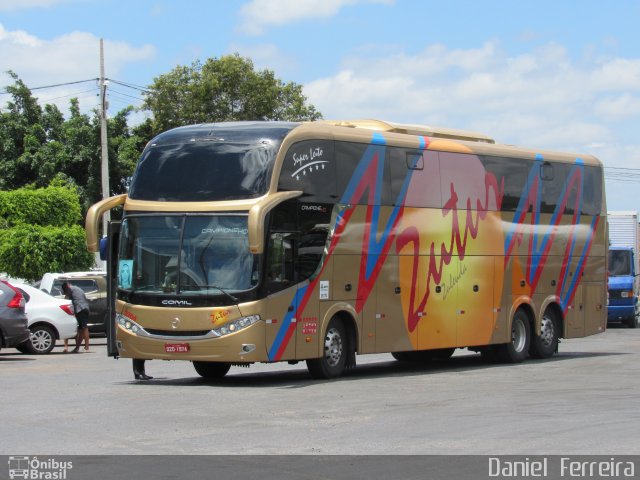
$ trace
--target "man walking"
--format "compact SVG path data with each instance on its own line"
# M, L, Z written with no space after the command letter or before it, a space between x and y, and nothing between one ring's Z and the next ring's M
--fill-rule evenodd
M84 351L89 353L89 335L88 324L90 308L89 303L84 292L81 288L71 285L67 280L62 284L61 288L66 298L72 301L74 312L78 325L76 337L76 345L72 352L73 353L77 353L84 338Z

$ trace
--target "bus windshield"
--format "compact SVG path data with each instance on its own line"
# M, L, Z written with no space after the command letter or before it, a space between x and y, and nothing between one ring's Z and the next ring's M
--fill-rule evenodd
M187 143L167 145L150 145L143 153L132 181L128 194L131 199L154 201L217 201L255 198L266 193L269 183L278 145L268 140L257 144L246 144L207 140L199 140Z
M256 286L259 278L258 258L249 251L248 243L247 216L243 215L169 215L129 216L123 221L120 240L118 272L119 277L118 288L127 292L197 296L223 295L233 298L231 293L249 290Z

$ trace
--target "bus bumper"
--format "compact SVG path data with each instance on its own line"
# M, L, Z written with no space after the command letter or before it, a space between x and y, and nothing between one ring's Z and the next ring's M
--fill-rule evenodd
M216 338L196 339L191 338L185 339L179 337L139 336L117 325L116 342L120 356L126 358L175 360L204 361L212 361L234 363L244 363L265 362L269 360L265 346L265 322L260 321L242 330Z

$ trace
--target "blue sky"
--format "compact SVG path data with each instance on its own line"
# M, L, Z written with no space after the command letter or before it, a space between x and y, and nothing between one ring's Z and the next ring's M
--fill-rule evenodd
M371 118L475 130L490 135L499 142L597 155L605 165L608 208L612 210L640 210L640 11L640 0L617 0L605 3L591 0L450 0L442 3L429 0L128 0L0 0L0 91L12 81L4 72L14 70L31 88L98 77L99 73L99 38L105 39L106 77L143 87L176 66L235 52L252 59L257 68L271 68L281 80L303 84L305 94L327 119ZM70 95L78 97L85 111L97 106L96 84L86 83L35 91L42 102L57 103L65 110ZM140 91L114 84L109 87L110 113L139 102ZM0 94L0 109L9 97Z

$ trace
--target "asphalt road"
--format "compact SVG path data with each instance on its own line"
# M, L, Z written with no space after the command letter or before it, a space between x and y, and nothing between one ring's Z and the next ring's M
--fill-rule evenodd
M248 454L290 455L295 454L433 454L528 455L579 454L618 455L640 453L640 329L612 328L602 335L562 342L559 354L548 360L530 360L518 365L491 365L463 349L448 361L420 366L401 364L387 354L358 357L358 367L339 380L319 381L310 379L304 364L253 365L250 369L234 367L220 383L202 381L188 362L147 361L147 372L156 378L146 383L133 380L130 360L106 358L105 339L92 338L92 354L63 354L59 345L50 356L26 356L13 349L0 350L0 429L0 455L203 454L207 455Z

